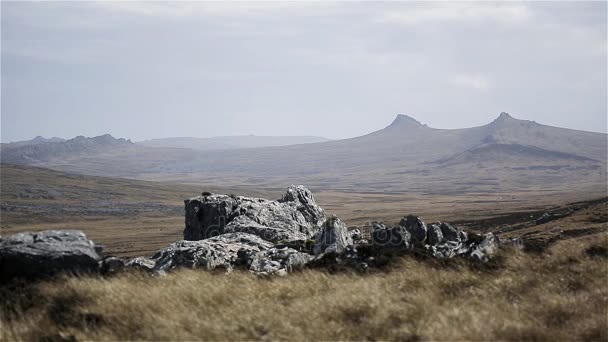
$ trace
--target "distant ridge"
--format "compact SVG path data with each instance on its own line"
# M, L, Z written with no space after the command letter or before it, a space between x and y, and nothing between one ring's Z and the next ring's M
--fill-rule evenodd
M330 139L316 136L266 136L245 135L241 136L220 136L207 138L185 137L177 137L153 139L135 143L142 146L153 147L188 148L198 150L220 150L246 148L252 148L293 145L315 143L330 141Z
M26 164L48 161L55 158L82 153L93 153L105 151L114 148L128 146L132 145L132 141L122 138L117 139L108 134L92 137L77 136L73 139L65 140L57 138L45 139L41 137L37 137L30 141L17 143L3 144L0 157L3 163Z
M526 120L517 119L503 112L487 125L457 129L443 129L431 128L408 115L399 115L385 128L355 138L281 146L203 149L155 147L137 144L120 144L107 148L91 149L83 153L78 150L36 154L25 148L12 149L10 158L5 158L9 151L2 150L2 161L14 161L18 163L86 174L160 180L217 182L222 185L251 185L271 187L287 184L305 184L313 188L384 192L416 192L449 193L481 192L486 193L534 188L555 191L605 188L608 136L603 133L588 132L549 126ZM40 144L40 146L62 146L67 142Z

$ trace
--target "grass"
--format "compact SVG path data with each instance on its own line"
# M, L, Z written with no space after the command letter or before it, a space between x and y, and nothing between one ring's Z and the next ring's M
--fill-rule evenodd
M259 278L247 273L218 274L195 270L182 270L163 277L152 277L131 271L114 277L68 277L12 289L3 287L1 297L3 302L0 320L3 340L327 340L567 340L604 341L608 339L608 260L605 252L608 247L608 235L602 234L560 241L541 254L528 254L514 250L505 251L491 267L481 267L459 260L444 262L406 257L400 259L387 270L364 275L344 272L332 274L318 270L307 270L281 278Z

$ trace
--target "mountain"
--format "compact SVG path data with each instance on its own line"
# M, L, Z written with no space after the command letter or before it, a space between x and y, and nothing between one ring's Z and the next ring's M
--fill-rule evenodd
M198 150L223 150L228 149L253 148L279 146L314 143L330 141L330 139L314 136L264 136L247 135L243 136L222 136L207 138L180 137L153 139L135 143L142 146L153 147L188 148Z
M286 184L299 183L315 188L370 192L463 193L475 192L489 194L512 191L576 191L605 189L606 175L607 135L542 125L531 121L516 119L502 112L495 120L484 126L459 129L438 129L429 127L406 115L399 115L385 128L360 137L309 144L255 148L200 151L191 149L159 147L155 148L139 145L123 146L95 153L75 154L54 157L43 160L26 159L27 164L86 174L187 182L202 182L226 185L255 185L259 187L282 187Z
M80 154L87 154L103 152L110 149L132 145L132 141L123 139L124 138L117 139L108 134L90 138L79 136L72 139L66 140L58 138L45 139L37 136L34 140L15 143L3 144L0 150L0 157L3 163L22 164L38 164L60 159L64 157L69 157Z
M2 143L2 147L16 147L30 145L34 145L46 143L61 142L65 141L65 139L60 138L56 137L48 138L48 139L41 136L38 136L31 140L6 143Z

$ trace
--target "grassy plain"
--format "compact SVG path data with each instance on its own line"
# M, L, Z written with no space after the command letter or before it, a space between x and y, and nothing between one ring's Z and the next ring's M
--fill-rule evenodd
M596 199L596 193L559 193L548 196L542 192L456 195L388 194L324 191L316 191L315 198L328 212L338 215L351 225L360 226L371 220L396 221L405 214L416 213L428 221L439 219L454 222L471 230L500 232L501 237L522 237L534 247L526 250L506 249L489 264L480 265L461 260L437 261L411 256L396 259L385 268L372 270L367 274L306 269L283 278L261 278L239 271L226 275L193 270L181 270L159 278L131 271L111 277L67 277L30 284L18 283L0 285L0 336L2 340L74 341L79 340L515 340L541 341L556 340L606 341L608 337L608 215L606 199ZM243 194L277 198L282 191L278 188L259 191L242 188L224 188L71 175L43 169L2 165L1 204L2 235L23 231L67 228L82 229L92 239L104 245L107 253L124 257L147 255L181 238L183 225L182 200L203 191ZM538 225L536 221L545 211L554 214L556 219Z

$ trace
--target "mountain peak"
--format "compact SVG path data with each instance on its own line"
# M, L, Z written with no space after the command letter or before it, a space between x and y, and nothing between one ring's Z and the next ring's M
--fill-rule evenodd
M389 127L412 127L423 126L421 123L412 117L404 114L398 114L391 124L390 123Z
M499 116L494 120L496 121L500 121L515 120L511 115L505 112L501 112Z

